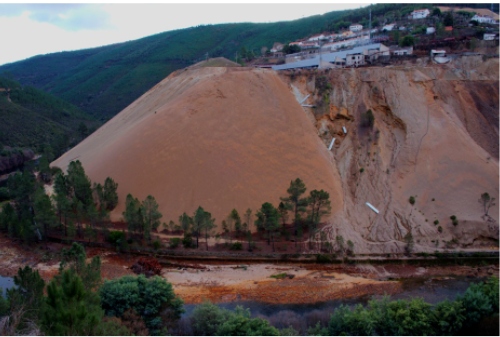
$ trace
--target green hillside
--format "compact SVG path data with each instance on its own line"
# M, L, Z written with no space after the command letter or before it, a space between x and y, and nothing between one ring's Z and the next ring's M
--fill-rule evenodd
M358 9L333 12L292 21L260 24L246 23L199 26L190 28L166 32L136 40L92 49L36 56L26 60L5 65L0 67L0 74L6 73L24 85L31 85L51 93L79 107L91 115L102 121L109 119L175 70L188 66L204 58L207 52L211 58L221 56L234 60L235 53L244 48L258 54L263 46L270 49L274 42L286 43L321 32L338 30L346 27L355 22L368 25L368 7ZM372 6L372 18L388 18L409 14L414 8L432 7L424 4L378 4ZM380 24L379 20L374 20L374 24Z
M76 144L92 130L96 128L99 124L96 120L71 104L33 87L27 86L23 87L16 81L0 77L0 131L0 146L6 146L28 148L40 152L44 145L50 145L55 155L63 153L65 149Z

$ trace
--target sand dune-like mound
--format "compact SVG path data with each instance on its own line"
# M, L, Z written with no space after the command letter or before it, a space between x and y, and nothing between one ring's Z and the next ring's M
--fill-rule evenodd
M79 159L93 182L103 182L108 175L118 182L119 204L112 214L112 219L120 220L126 195L130 193L142 200L150 193L159 203L164 221L176 220L184 211L191 215L200 204L215 217L218 225L234 207L242 214L249 207L255 212L266 201L278 205L280 196L284 196L291 180L300 177L309 189L324 189L330 193L334 212L342 209L343 203L339 177L331 161L331 154L317 136L317 131L284 82L273 71L243 68L201 68L193 70L186 69L172 74L141 97L77 146L51 164L66 170L70 161Z

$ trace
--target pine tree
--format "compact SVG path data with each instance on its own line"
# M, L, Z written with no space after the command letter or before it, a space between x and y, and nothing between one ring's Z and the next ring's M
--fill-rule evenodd
M44 192L43 188L39 188L35 194L34 207L34 218L36 226L35 230L41 232L46 240L48 233L51 228L57 226L57 217L54 210L49 196Z
M203 228L203 224L205 220L206 215L204 210L200 205L197 210L195 212L193 218L193 233L196 237L196 248L200 247L199 246L199 236Z
M295 179L295 180L290 182L289 188L287 189L288 197L282 198L281 199L285 204L285 206L293 211L294 217L294 234L297 240L299 232L303 230L299 227L301 219L301 214L306 211L307 202L307 198L301 198L307 189L303 181L299 178Z
M144 226L143 228L144 232L144 236L149 242L151 239L151 230L156 230L160 224L160 220L162 215L158 210L159 207L154 197L149 194L142 203L141 208L141 212L143 216L144 222Z
M279 222L278 224L279 215L278 210L270 203L267 202L262 205L261 209L257 212L256 216L257 218L255 222L257 226L262 228L267 232L268 240L268 244L272 241L273 253L275 250L274 243L274 239L276 235L279 228Z
M96 329L100 326L104 313L100 306L99 296L91 291L85 290L84 283L74 270L64 270L59 278L51 280L47 288L47 300L46 300L41 321L42 329L46 335L96 335Z
M126 207L124 212L122 213L124 218L128 225L128 231L130 236L137 232L141 233L141 237L145 231L143 231L144 225L144 220L141 209L141 205L138 199L133 197L131 194L127 194L126 201L125 203Z
M74 242L69 249L63 249L61 254L62 256L59 269L60 275L66 269L73 270L84 282L85 289L90 290L96 289L101 284L101 261L99 256L94 256L89 264L86 263L87 256L83 246Z
M103 190L105 204L107 210L112 210L117 206L118 202L118 196L117 192L118 184L112 178L108 177L107 177L104 183L104 192Z
M67 214L70 208L69 191L68 184L67 186L66 176L62 172L55 176L54 185L54 193L53 198L56 204L56 211L59 217L59 222L63 225L63 216L64 218L65 235L67 236Z

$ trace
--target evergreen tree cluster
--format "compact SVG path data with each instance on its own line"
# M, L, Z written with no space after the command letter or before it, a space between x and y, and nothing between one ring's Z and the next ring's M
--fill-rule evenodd
M80 161L74 161L70 163L66 175L61 170L55 176L53 185L54 193L51 198L47 195L43 185L44 181L51 180L52 171L48 166L48 162L41 161L38 168L39 181L30 168L10 176L7 182L7 190L10 200L3 204L0 214L0 230L7 232L9 237L22 239L26 243L46 240L50 233L63 232L65 237L73 238L77 235L81 238L95 239L97 233L95 227L97 223L106 219L110 211L116 206L118 201L117 190L118 185L109 177L105 180L104 185L98 184L92 185Z

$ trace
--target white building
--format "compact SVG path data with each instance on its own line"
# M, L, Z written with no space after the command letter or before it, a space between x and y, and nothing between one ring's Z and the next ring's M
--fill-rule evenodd
M392 31L394 29L395 25L395 23L390 23L392 24L387 24L382 27L382 31Z
M413 53L413 48L412 46L408 47L404 47L392 46L390 48L390 53L393 55L397 56L412 55Z
M497 22L491 17L486 15L482 16L483 15L477 15L477 14L473 16L470 21L476 21L479 23L494 24Z
M410 14L412 19L421 19L425 18L430 15L430 13L429 9L418 9L420 10L415 10Z
M308 41L317 41L325 39L325 36L322 34L318 34L320 35L315 35L310 37L309 39L308 37Z
M492 33L484 33L483 40L487 41L494 40L495 40L496 34Z
M435 33L435 28L433 27L427 27L426 30L426 34L429 34L427 35Z
M282 51L284 47L284 44L277 42L276 41L273 45L273 46L270 51L272 53L274 53Z
M350 24L349 30L353 32L357 32L362 30L363 28L364 27L360 24L352 24L351 26Z
M374 44L359 46L352 49L331 53L323 53L320 55L317 54L311 58L299 60L281 65L272 66L272 70L302 69L313 68L330 68L351 66L355 67L364 65L368 62L372 62L382 56L390 57L390 53L389 48L379 43L374 43Z

